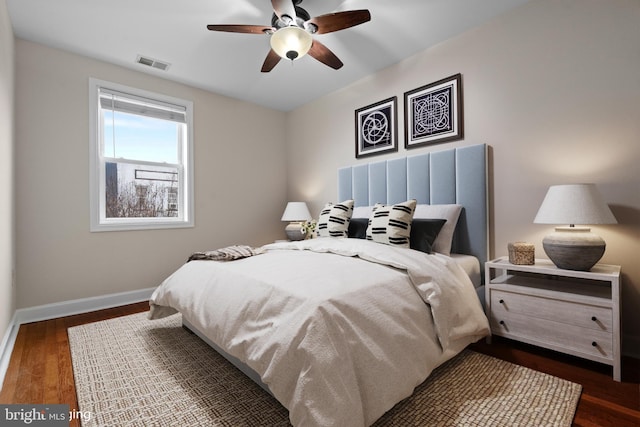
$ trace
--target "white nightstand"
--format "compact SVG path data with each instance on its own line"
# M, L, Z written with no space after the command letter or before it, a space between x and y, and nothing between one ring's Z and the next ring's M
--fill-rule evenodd
M508 258L504 257L485 263L485 298L492 334L547 348L613 366L613 379L621 381L620 330L620 266L597 264L589 272L558 269L550 260L536 259L535 265L516 265L509 263Z

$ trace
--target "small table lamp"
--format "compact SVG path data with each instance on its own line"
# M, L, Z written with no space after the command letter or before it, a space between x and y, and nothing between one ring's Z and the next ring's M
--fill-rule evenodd
M600 224L614 224L618 222L596 188L595 184L571 184L569 185L556 185L550 187L535 218L533 223L544 224L571 224L568 226L556 227L555 232L546 236L543 240L543 247L547 255L558 268L572 270L587 271L600 260L604 253L606 245L603 239L591 232L589 227L576 227L575 224L583 225Z
M282 216L281 221L289 221L289 224L286 226L285 231L289 240L295 241L304 239L305 237L301 230L302 226L302 222L311 220L311 215L305 202L288 202L288 203Z

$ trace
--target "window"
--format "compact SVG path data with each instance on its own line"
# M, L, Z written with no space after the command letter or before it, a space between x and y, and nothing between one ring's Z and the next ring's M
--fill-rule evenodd
M125 230L186 227L193 226L192 106L190 102L90 78L91 135L90 140L91 231Z

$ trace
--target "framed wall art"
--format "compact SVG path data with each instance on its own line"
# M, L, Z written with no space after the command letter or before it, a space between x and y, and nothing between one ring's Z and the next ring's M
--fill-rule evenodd
M405 148L410 148L461 139L464 137L462 93L461 73L418 88L404 94L405 128Z
M356 141L356 158L396 151L398 150L397 141L397 97L393 97L359 109L355 111Z

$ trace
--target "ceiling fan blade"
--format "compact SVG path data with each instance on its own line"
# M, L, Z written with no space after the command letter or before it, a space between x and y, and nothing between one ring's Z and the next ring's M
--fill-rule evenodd
M261 71L262 72L264 73L269 72L278 64L281 59L281 57L272 49L271 49L266 58L263 64Z
M264 34L275 30L270 26L248 25L207 25L207 28L212 31L230 32L237 33L262 34Z
M343 66L342 62L334 53L321 43L316 40L314 40L308 54L317 60L332 68L336 70Z
M311 19L306 23L316 25L317 29L316 34L323 34L337 31L365 23L371 20L371 16L369 10L353 10L351 11L346 11L333 13L319 16Z
M293 1L291 0L272 0L272 4L275 14L282 20L283 15L289 16L295 23L296 17L296 13Z

